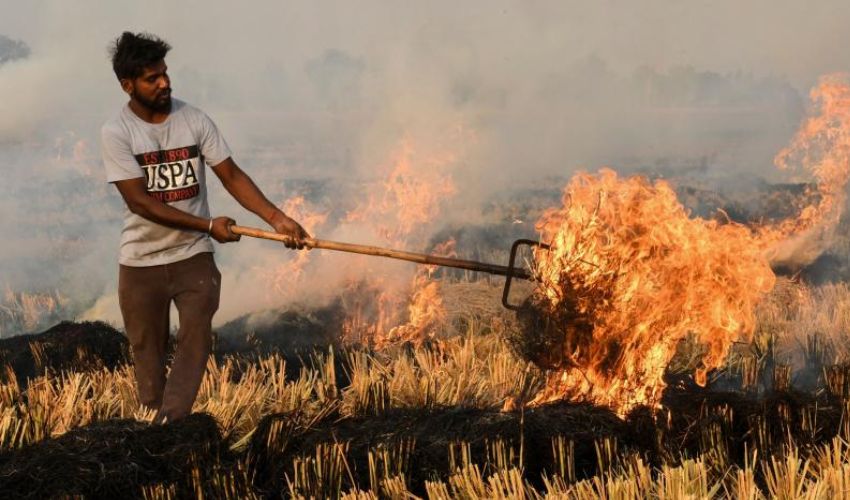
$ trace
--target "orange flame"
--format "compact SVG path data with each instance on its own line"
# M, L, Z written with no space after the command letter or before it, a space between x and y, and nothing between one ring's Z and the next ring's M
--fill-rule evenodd
M447 316L437 282L429 281L425 276L418 276L413 286L415 290L408 308L408 321L391 329L386 335L378 336L375 341L375 347L380 349L392 344L396 344L408 342L418 345L427 340L434 340L439 329L445 322Z
M279 265L270 273L272 289L278 294L285 296L295 289L294 285L298 283L303 277L305 268L311 259L311 252L297 252L287 261ZM282 211L300 223L308 233L312 234L326 222L328 217L328 211L320 211L309 207L303 195L296 195L284 201L281 207Z
M430 222L439 215L443 201L455 193L455 188L450 174L443 170L457 159L450 153L436 154L424 159L418 156L410 138L404 138L401 143L393 161L393 166L386 178L369 193L368 200L346 215L346 222L366 222L374 225L374 231L389 244L404 245L413 236L421 235L421 226Z
M429 253L444 257L457 257L456 244L456 240L452 237L447 240L434 246L433 250ZM427 275L428 278L432 277L434 273L438 270L439 266L433 265L424 265L424 271Z
M606 168L597 175L579 174L564 188L563 208L548 210L537 224L542 240L551 244L551 251L536 251L536 271L542 283L535 299L546 311L570 324L559 338L560 351L554 358L562 363L534 402L543 402L566 397L584 399L611 406L621 414L640 404L657 405L665 385L662 378L680 340L691 334L708 348L694 379L704 385L707 371L719 367L735 339L750 340L754 329L754 307L776 282L769 263L809 263L823 250L839 220L845 204L845 187L850 176L850 87L842 76L825 76L810 94L816 108L787 147L774 160L781 169L797 162L817 180L816 202L801 208L798 216L770 226L750 228L736 223L690 218L667 183L660 181L653 184L641 177L622 179Z
M0 336L11 333L30 332L37 327L46 319L61 308L67 305L68 299L60 294L58 290L51 293L38 293L14 292L7 284L3 300L0 304Z
M365 201L345 215L343 223L347 232L380 239L382 244L398 247L423 244L427 234L428 224L440 214L443 201L454 193L454 185L448 169L456 159L452 153L446 152L422 156L418 154L410 138L404 138L385 167L387 177L366 186ZM419 328L410 324L425 325L424 317L439 309L438 305L431 307L426 302L438 299L436 286L428 288L428 279L434 270L425 268L410 281L402 274L401 280L382 271L394 264L384 262L376 270L373 258L361 256L336 255L335 259L347 262L337 273L341 280L340 298L348 316L343 322L343 341L381 346L399 337L389 332L404 322L405 311L409 316L405 337L419 338ZM299 252L271 273L271 289L279 297L289 297L306 274L306 267L319 252ZM282 210L298 221L313 235L326 224L329 213L311 208L303 196L296 196L283 203ZM413 274L416 268L401 264ZM413 304L404 307L412 297ZM446 242L449 248L454 242Z
M703 361L706 370L720 365L732 341L754 330L754 305L774 284L774 275L746 227L689 217L671 188L664 180L652 184L642 177L620 179L615 172L604 168L598 175L579 174L564 188L564 208L549 210L536 225L543 240L552 243L551 251L537 251L537 272L542 283L539 291L550 309L569 307L569 314L591 328L573 330L563 343L562 357L572 365L554 375L538 402L569 395L588 399L626 411L635 405L656 402L664 385L661 377L680 340L691 332L710 348Z
M430 229L430 223L440 215L444 202L456 192L450 170L457 160L454 153L444 150L421 156L410 137L405 137L394 154L384 179L371 185L364 202L345 215L344 222L381 240L381 244L401 248L422 246ZM442 308L438 286L428 282L434 269L422 268L418 271L406 264L396 264L398 271L393 278L379 274L355 277L359 283L349 283L344 294L348 299L349 317L344 326L344 338L350 342L367 343L379 348L398 342L410 341L419 342L432 334L431 327L439 322ZM370 269L372 261L369 257L355 257L357 269ZM450 253L454 242L447 242L444 248L437 248L437 252ZM397 278L407 271L416 273L411 281ZM381 271L394 268L392 263L382 262ZM368 301L356 296L364 293L372 297Z
M783 221L776 225L760 228L759 235L768 257L773 263L798 267L812 262L828 243L843 211L846 200L845 186L850 178L850 88L846 75L828 75L821 78L818 86L809 93L815 108L814 113L806 119L789 145L778 153L774 161L777 167L784 170L800 169L813 176L816 182L815 193L820 201L801 208L798 217Z
M395 293L397 285L389 282L384 276L375 276L346 283L341 296L346 315L342 328L342 340L349 343L377 346L387 345L384 340L392 327L400 322L400 314L403 309L405 298L401 293Z
M437 270L437 266L423 266L414 278L411 286L412 292L412 297L407 309L408 315L408 321L391 329L384 335L376 335L375 344L379 349L388 345L409 342L419 346L427 340L435 340L441 327L446 321L447 315L437 281L431 281L433 273ZM431 254L449 257L456 256L455 247L456 241L452 238L435 246Z

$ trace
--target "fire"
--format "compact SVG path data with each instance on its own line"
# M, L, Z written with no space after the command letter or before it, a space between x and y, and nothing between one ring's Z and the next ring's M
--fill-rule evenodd
M271 280L271 287L277 294L282 295L290 294L295 289L294 285L298 283L303 277L305 269L311 258L311 254L307 252L297 252L291 259L281 264L270 274ZM299 222L306 231L311 234L324 225L330 213L311 208L302 195L296 195L284 201L281 207L282 211Z
M810 91L810 98L816 107L816 112L805 121L789 145L778 153L774 161L777 167L784 170L801 170L813 176L816 182L815 194L819 201L801 208L798 217L759 229L759 238L766 249L768 258L775 264L797 267L810 263L817 257L829 241L843 211L846 200L846 187L850 174L850 86L845 75L829 75L821 78L818 86Z
M440 213L441 202L455 191L451 178L442 168L454 159L450 154L437 155L423 159L418 157L410 139L404 139L391 159L385 179L367 186L365 200L343 217L343 229L365 237L370 235L384 245L404 247L410 244L423 244L425 233L422 229ZM340 297L348 315L343 324L343 339L349 342L385 345L395 336L389 333L403 321L409 296L413 301L409 308L410 321L407 332L415 331L409 325L423 323L422 314L416 312L420 307L428 309L426 297L435 297L437 287L428 287L428 278L434 269L424 271L410 281L390 278L381 272L372 272L371 265L375 263L367 257L335 255L335 260L348 261L335 273L342 280ZM270 276L270 289L278 297L290 298L304 281L308 265L315 261L318 252L298 252L289 260L277 266ZM330 211L316 209L301 195L286 200L281 207L283 211L301 223L310 234L327 226Z
M551 243L551 250L536 252L536 271L542 283L537 292L546 313L565 319L575 327L568 328L556 357L562 361L562 369L555 374L538 401L564 397L585 398L626 411L635 405L656 402L664 386L662 375L680 340L692 333L708 347L699 377L704 383L706 370L719 366L733 340L754 331L754 305L773 286L774 276L748 228L737 224L690 218L671 187L662 180L653 184L641 177L622 178L605 168L597 175L579 174L564 189L563 208L548 210L537 224L542 240Z
M424 276L417 276L412 286L415 291L408 307L408 321L391 329L386 335L378 336L375 340L375 347L380 349L388 345L408 342L419 344L426 340L434 339L439 329L445 322L447 316L437 282L430 281Z
M342 325L342 340L350 344L377 345L386 345L385 339L389 331L402 320L400 316L404 306L406 297L403 293L395 293L399 285L383 276L375 276L370 278L347 281L340 296L347 315Z
M457 257L456 245L456 241L454 238L450 238L442 243L436 244L430 254L446 257ZM432 265L423 267L429 278L438 270L438 266Z
M397 248L421 247L425 245L433 221L439 217L445 203L456 192L451 172L458 160L450 148L417 146L409 136L402 139L387 164L380 168L385 172L381 180L367 185L364 200L343 217L343 230L377 240L379 245ZM378 348L404 341L420 342L432 335L434 326L441 322L444 315L438 285L429 280L434 268L412 268L409 264L381 262L379 270L373 267L376 263L368 257L349 257L350 268L361 271L351 276L343 291L343 299L348 315L343 328L345 341L369 344ZM453 254L453 240L437 246L433 252L445 255ZM389 270L394 271L391 276L386 275ZM363 275L365 269L369 274Z
M539 353L544 364L557 367L546 387L536 398L537 403L568 397L609 405L622 414L641 404L657 405L665 385L662 376L680 341L690 334L707 349L694 380L705 385L707 372L720 366L734 340L750 340L755 326L754 306L772 289L776 279L769 264L810 262L821 252L837 224L845 203L845 187L850 175L850 87L840 75L824 77L810 95L816 108L790 143L774 160L781 169L798 163L816 179L817 192L805 197L816 201L800 208L798 216L772 225L757 227L690 217L666 181L652 183L641 177L621 178L606 168L596 175L578 174L564 189L562 208L548 210L536 224L543 241L551 244L551 251L536 251L535 271L541 282L532 302L560 326L548 340L556 351Z
M367 201L348 213L346 217L346 222L364 222L375 221L374 230L389 245L403 245L409 242L411 236L421 236L421 225L431 222L440 212L442 202L455 193L455 188L451 175L445 171L447 166L457 161L454 155L448 152L434 155L426 158L420 158L409 137L402 140L394 159L392 168L383 181L370 191Z
M46 319L67 305L69 299L56 291L52 293L37 293L15 292L7 285L3 299L0 303L0 337L11 334L31 332L40 325Z
M414 278L411 287L412 291L412 298L407 308L408 316L407 322L391 329L384 335L378 335L375 339L376 348L380 348L392 344L408 342L418 345L427 340L434 340L442 326L446 322L447 314L440 291L438 283L431 280L433 273L437 270L437 266L423 266ZM455 247L456 241L452 238L435 246L431 253L437 255L449 257L456 256Z

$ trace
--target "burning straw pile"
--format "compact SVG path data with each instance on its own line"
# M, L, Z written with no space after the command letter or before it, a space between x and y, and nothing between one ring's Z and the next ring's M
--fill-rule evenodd
M774 276L747 228L736 224L689 218L670 186L661 181L652 184L639 177L620 179L613 171L603 170L598 176L577 175L565 189L564 208L548 212L538 224L543 240L551 243L551 251L537 251L537 273L542 283L533 305L555 319L546 333L547 365L559 368L540 400L563 396L582 397L626 411L636 405L657 402L664 387L662 376L677 347L688 334L695 334L708 348L697 378L704 384L706 370L720 366L728 347L742 333L751 335L754 325L754 304L773 287Z
M564 398L589 400L616 408L621 415L639 404L657 405L665 385L662 378L680 342L689 337L705 347L701 365L695 368L694 380L704 386L708 372L720 366L734 341L750 342L755 328L755 306L773 287L775 278L770 264L809 263L820 254L834 231L844 207L844 191L850 172L850 86L838 76L825 77L811 95L817 109L788 147L777 156L776 164L786 169L795 160L817 179L818 197L804 196L811 204L800 208L797 216L767 226L749 227L724 218L717 220L692 219L677 199L674 190L664 180L652 183L641 177L621 178L606 168L596 175L577 174L564 189L562 208L547 211L536 226L551 249L537 251L535 270L541 285L521 316L527 327L517 342L523 352L541 366L556 369L537 401L542 402Z

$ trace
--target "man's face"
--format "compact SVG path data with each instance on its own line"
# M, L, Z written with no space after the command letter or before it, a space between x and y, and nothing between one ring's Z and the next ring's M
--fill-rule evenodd
M134 79L122 80L122 88L134 99L144 106L154 111L169 111L171 104L171 90L170 79L167 74L167 67L163 59L144 69L141 75Z

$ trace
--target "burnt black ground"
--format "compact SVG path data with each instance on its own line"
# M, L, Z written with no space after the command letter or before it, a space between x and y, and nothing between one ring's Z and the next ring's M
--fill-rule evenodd
M124 335L104 322L63 322L43 332L0 339L0 367L10 365L20 383L25 386L27 379L42 375L49 371L71 370L76 371L89 371L103 368L112 369L128 362L128 343ZM43 349L43 359L39 363L33 352L33 345Z
M130 361L130 347L124 333L103 322L75 322L65 321L41 332L0 339L0 367L10 366L20 386L25 387L30 379L46 374L67 370L82 372L104 369L112 370ZM286 311L269 311L261 322L250 321L247 316L230 322L215 330L214 354L219 362L230 355L248 362L276 352L287 360L286 377L297 377L302 367L309 363L314 354L326 351L336 343L331 332L338 331L341 311L338 304L308 312ZM172 353L177 340L172 336L169 346ZM34 353L40 350L42 354L39 360ZM0 370L0 382L5 374Z
M405 471L412 491L424 494L424 481L449 477L449 444L460 442L469 443L474 462L484 465L488 444L500 439L516 450L522 449L525 477L539 487L541 474L555 472L551 441L560 435L575 446L575 468L578 479L599 473L596 445L606 439L616 443L617 454L638 453L652 465L725 447L731 463L743 463L745 445L765 455L780 451L789 433L802 448L826 442L838 432L841 406L822 399L815 408L813 398L791 393L775 393L755 400L738 393L668 393L663 411L654 414L643 407L622 420L608 410L590 405L561 402L516 412L463 408L440 408L429 410L391 410L379 415L348 418L331 415L308 430L294 428L289 414L269 415L262 422L245 452L255 476L252 488L270 497L279 497L287 490L283 474L290 474L293 458L314 455L318 443L348 443L347 463L357 485L369 487L368 451L380 445L393 447L404 440L414 440L414 449ZM0 491L13 493L15 498L38 498L60 494L84 494L92 498L126 497L136 495L143 484L175 483L179 491L190 492L193 485L189 472L194 464L202 471L202 485L218 470L230 468L238 457L229 453L212 417L198 413L185 420L162 426L151 426L130 420L117 420L93 424L0 456ZM818 419L818 432L806 433L801 418L804 411L815 411ZM756 437L758 422L764 422L768 440L760 443ZM719 442L711 441L710 434L715 425L722 437ZM269 433L277 423L292 432ZM723 418L720 408L733 417ZM782 417L783 406L791 418ZM346 476L345 487L352 486Z
M794 437L795 444L804 450L829 441L839 432L841 403L790 392L772 393L756 398L739 393L690 390L680 392L668 391L661 411L638 408L622 420L609 410L591 405L561 402L509 413L478 409L449 408L430 410L392 410L380 415L345 419L330 418L311 429L275 440L268 437L273 422L287 423L288 415L268 416L253 437L252 446L257 468L257 486L268 492L280 491L286 485L281 481L295 457L312 455L319 443L348 443L348 462L356 482L361 486L369 484L368 451L380 444L392 446L406 439L414 439L415 447L406 475L414 492L424 495L424 480L448 478L449 443L465 442L470 444L473 458L479 464L486 463L486 445L500 438L516 449L523 448L525 477L535 486L541 486L541 474L556 472L551 442L559 435L574 444L576 478L588 478L600 472L596 446L606 439L615 443L619 454L637 453L650 464L674 463L683 457L695 457L708 451L724 451L731 463L744 464L745 450L760 449L760 456L783 452L789 435ZM816 416L817 428L811 431L803 424L804 411ZM758 438L758 427L763 424L765 440ZM720 440L711 438L715 430Z
M174 423L163 425L149 425L132 420L117 420L93 424L72 430L57 438L43 440L19 451L0 454L0 491L5 498L51 498L62 495L84 495L88 498L132 498L139 495L141 486L162 483L177 483L183 496L190 493L190 472L193 465L198 465L202 471L209 470L229 459L215 420L207 414L196 414Z
M627 423L605 409L582 404L560 403L518 412L505 412L468 408L445 408L429 410L394 409L380 415L351 418L329 418L310 430L279 439L269 439L269 430L275 422L288 423L289 415L274 415L267 417L257 431L251 444L257 470L257 484L266 492L280 492L286 487L283 479L295 457L312 455L318 443L348 443L348 464L358 484L369 485L368 451L380 444L392 447L406 440L414 440L414 450L406 472L412 488L424 495L424 480L448 478L449 446L453 443L468 443L473 457L483 463L488 444L500 439L516 450L524 449L524 466L528 477L537 478L544 469L551 469L551 437L562 435L575 442L578 471L594 470L596 459L594 448L596 440L608 437L628 445L637 443Z
M250 353L260 355L265 355L273 352L284 353L306 352L317 347L326 347L337 343L337 333L341 330L345 312L339 303L332 304L308 311L284 310L271 310L241 317L231 321L216 329L215 353L219 356Z
M316 354L325 353L332 348L339 350L337 335L341 331L344 311L340 303L331 304L311 311L281 310L272 310L241 317L227 323L215 330L214 355L219 362L226 357L236 357L249 362L273 353L286 359L286 378L297 378L303 366L308 365ZM341 357L336 357L338 375L344 375L341 363Z

